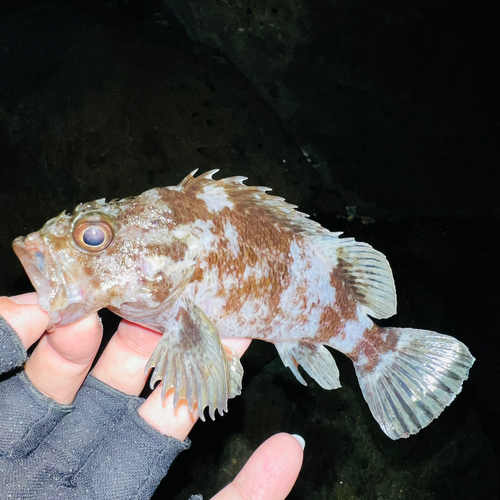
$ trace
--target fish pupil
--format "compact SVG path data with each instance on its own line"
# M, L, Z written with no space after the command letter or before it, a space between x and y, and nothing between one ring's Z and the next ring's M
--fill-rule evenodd
M105 241L106 235L103 229L97 226L92 226L84 231L83 236L83 240L86 245L94 247L99 246Z

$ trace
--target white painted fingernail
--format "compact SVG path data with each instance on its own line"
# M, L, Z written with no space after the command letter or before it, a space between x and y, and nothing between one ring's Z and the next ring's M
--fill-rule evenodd
M305 441L303 437L297 434L292 434L293 437L298 441L304 451L305 445Z

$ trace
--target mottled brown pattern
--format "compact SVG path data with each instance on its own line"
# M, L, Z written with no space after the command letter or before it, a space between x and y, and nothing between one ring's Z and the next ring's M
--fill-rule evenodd
M192 282L200 282L203 280L204 276L204 272L199 263L198 263L195 268L195 270L191 279Z
M335 304L331 304L323 305L319 330L315 339L322 343L327 343L330 338L334 335L345 337L344 329L346 321L357 319L357 306L356 302L353 298L351 288L345 280L344 273L335 267L330 274L330 283L336 292Z
M229 200L234 204L234 209L225 208L215 213L208 210L205 201L196 197L207 185L217 182L200 177L189 179L182 183L183 191L164 189L159 191L163 200L172 210L172 218L176 224L194 224L196 220L212 221L214 225L212 232L218 237L215 247L203 258L207 264L207 271L218 272L220 288L218 294L227 297L224 313L228 314L238 311L247 299L265 300L269 307L271 317L281 313L278 307L282 291L288 287L290 282L289 266L292 262L288 256L291 242L296 238L301 239L291 224L285 225L283 217L278 217L273 209L257 203L251 188L235 183L223 183L224 188ZM240 255L234 256L224 235L224 226L228 222L237 230ZM243 278L246 267L258 265L271 268L269 276L258 279L254 277ZM230 273L239 279L239 286L228 290L223 289L224 277ZM204 273L199 268L194 279L200 281ZM272 289L268 290L271 283Z
M337 251L338 260L338 264L336 269L336 273L338 277L342 280L346 289L348 289L352 297L357 303L362 304L366 303L364 294L360 292L360 285L354 281L354 277L352 273L353 268L356 265L351 263L344 257L345 251L341 246Z
M168 276L164 271L160 271L157 275L153 276L148 279L142 279L142 287L149 290L151 298L156 302L161 303L167 300L175 287L175 283L172 283ZM146 252L149 256L154 255L166 257L173 262L181 261L186 255L188 248L186 243L175 239L171 244L166 244L148 243L146 246Z
M196 194L198 194L199 190L189 189L187 192L174 190L166 188L162 188L157 190L161 198L168 206L172 208L171 221L175 225L193 224L197 219L206 220L210 220L212 215L208 210L206 204L203 200L196 198Z
M321 343L327 343L330 338L336 333L342 335L344 326L346 321L344 317L335 305L323 305L320 320L320 326L315 338L315 340Z
M308 300L309 296L307 286L298 286L295 295L296 303L303 311L299 316L295 317L295 323L298 325L304 325L308 323L310 319L308 314L310 313L309 308L312 307L313 309L318 307L318 303L313 303L310 307L308 304ZM279 303L279 295L277 298Z
M49 239L51 248L53 249L54 253L56 253L66 248L68 244L68 241L66 235L62 237L59 237L52 235L49 237L45 237Z
M240 287L225 291L228 296L225 311L227 313L238 311L244 301L250 299L266 300L269 307L270 316L273 317L281 313L278 306L282 291L288 287L290 282L289 267L291 262L288 256L290 248L294 235L291 231L281 231L267 220L267 211L254 206L248 207L249 215L242 217L242 208L235 202L235 209L230 211L227 207L221 211L219 220L214 221L219 233L223 237L223 228L224 222L229 222L237 229L241 255L236 257L229 251L223 252L219 262L220 266L219 271L223 273L229 268L240 280ZM254 275L243 279L246 266L257 266L269 268L269 276L257 279ZM272 282L272 290L268 288ZM215 251L225 251L222 248Z
M141 198L142 196L127 198L115 203L120 209L117 215L117 221L122 224L127 225L135 225L146 231L159 228L168 227L170 228L174 226L170 211L161 209L155 206L153 207L146 203Z
M187 244L184 241L175 240L170 244L165 244L152 242L148 242L145 246L146 246L148 255L153 255L164 256L170 259L175 262L183 259L186 255L188 248Z
M182 326L182 342L186 350L195 346L199 345L200 339L200 331L199 327L189 313L185 308L180 308L176 317L176 319Z
M173 292L174 286L168 279L163 279L161 283L151 285L151 284L147 287L150 293L151 299L160 304L167 300Z
M366 357L369 361L360 367L358 365L358 370L362 370L364 372L370 372L374 370L379 363L381 355L390 351L396 350L396 348L398 337L397 335L392 334L392 329L384 329L384 334L386 334L385 341L381 331L383 329L374 324L370 330L366 331L361 340L352 352L347 353L350 359L355 363L361 357Z

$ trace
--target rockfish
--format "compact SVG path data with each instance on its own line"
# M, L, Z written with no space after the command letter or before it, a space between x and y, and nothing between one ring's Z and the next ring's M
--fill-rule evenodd
M47 222L41 230L15 240L12 245L38 293L40 307L50 314L50 329L73 322L106 306L121 317L164 333L145 369L154 369L150 382L163 381L163 396L172 386L175 390L174 404L185 397L191 409L197 404L201 418L207 405L210 416L227 411L227 399L240 394L243 369L235 353L221 344L221 338L246 337L274 343L283 362L303 385L307 384L298 369L299 364L323 389L340 388L338 368L327 346L343 353L353 361L363 395L382 430L394 440L417 432L438 416L460 391L474 360L467 347L455 338L426 330L378 327L371 319L388 318L396 313L396 293L392 273L385 256L368 245L329 231L280 198L266 194L269 188L244 186L245 176L213 180L215 170L196 177L191 173L178 186L151 189L138 196L107 202L103 199L78 205L70 215L65 212Z

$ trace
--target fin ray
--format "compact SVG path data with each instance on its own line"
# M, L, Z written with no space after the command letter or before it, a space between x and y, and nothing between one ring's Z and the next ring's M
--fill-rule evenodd
M434 419L450 404L461 390L463 381L467 379L469 370L474 360L467 347L455 338L430 331L423 330L395 328L383 328L382 333L394 339L395 349L382 354L376 366L369 369L362 363L354 363L356 371L364 397L367 402L374 417L384 432L392 439L410 436L429 424Z
M248 178L241 176L236 176L219 179L213 179L212 176L219 170L213 170L195 177L194 175L197 171L195 170L185 177L176 188L185 191L191 190L200 191L210 186L217 187L224 187L227 193L231 195L231 199L237 199L240 204L245 204L251 207L253 205L261 208L267 209L269 216L281 223L283 227L298 233L304 233L309 235L324 234L331 234L328 230L324 228L317 222L310 220L308 214L296 210L297 206L286 202L284 198L267 194L266 192L271 190L270 188L261 186L248 186L242 183Z
M394 281L391 269L385 255L365 243L357 242L352 238L338 238L339 233L333 233L314 236L313 243L315 248L331 266L335 268L357 299L359 303L367 314L378 319L388 318L395 314L397 301Z
M225 352L228 364L229 378L229 398L233 398L241 394L243 373L243 368L239 358L235 350L228 346L222 343L223 348Z
M172 386L175 390L174 407L182 399L186 399L192 411L197 402L199 417L204 420L203 409L208 406L210 418L214 419L216 408L221 415L227 411L228 398L240 395L243 369L235 352L222 346L217 328L213 325L200 308L190 301L184 300L178 311L178 318L175 331L167 329L154 351L146 367L146 372L154 367L151 379L151 387L159 380L163 381L162 398Z
M332 355L323 345L304 342L281 342L275 344L277 350L284 365L290 368L292 372L301 384L308 385L298 370L298 365L301 365L309 376L315 380L323 389L338 389L341 385L339 379L339 370Z

